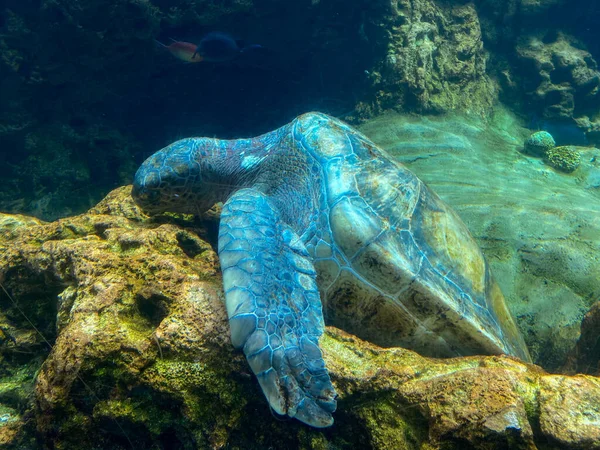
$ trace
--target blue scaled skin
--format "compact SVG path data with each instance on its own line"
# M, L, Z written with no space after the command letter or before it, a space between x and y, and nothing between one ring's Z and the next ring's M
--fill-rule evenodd
M230 321L232 342L235 347L242 348L270 404L277 413L289 415L313 426L322 427L332 425L331 413L336 409L335 393L318 346L318 339L324 328L322 309L316 282L316 273L307 250L299 237L290 226L284 223L278 210L265 194L253 189L241 189L231 196L223 208L219 233L219 253L223 275L227 310Z
M180 140L151 156L137 172L132 195L140 206L149 213L170 212L198 213L208 209L217 202L225 201L220 220L218 249L223 275L223 282L233 345L242 349L270 405L278 414L287 415L315 427L327 427L333 424L332 414L336 408L336 393L326 369L318 341L324 330L324 322L314 266L298 232L314 229L319 194L308 175L307 154L286 155L279 150L291 137L287 130L279 130L258 138L233 141L200 138ZM272 159L270 164L259 164L266 158Z
M173 212L200 213L223 201L218 247L223 274L223 283L233 345L242 349L270 405L277 413L287 415L315 427L330 427L337 399L318 344L324 329L324 313L332 325L382 346L403 346L428 356L446 357L479 354L508 354L530 361L528 351L480 249L459 217L416 176L351 127L321 113L307 113L275 131L250 139L227 140L196 138L179 140L149 157L136 173L132 196L147 213Z

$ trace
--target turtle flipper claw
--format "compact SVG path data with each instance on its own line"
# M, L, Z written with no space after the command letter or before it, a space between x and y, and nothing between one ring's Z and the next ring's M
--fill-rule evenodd
M329 427L333 422L331 414L336 408L335 391L329 377L318 342L324 328L321 302L316 283L316 273L307 251L297 234L281 220L278 212L266 195L254 189L243 189L236 192L225 204L222 211L219 234L219 255L223 272L223 281L233 344L244 351L251 368L256 375L269 404L279 414L291 416L315 427Z

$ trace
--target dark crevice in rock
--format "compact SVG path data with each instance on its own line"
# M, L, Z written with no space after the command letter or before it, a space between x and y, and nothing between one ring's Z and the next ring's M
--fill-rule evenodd
M176 234L177 240L181 249L188 257L193 258L207 250L205 243L196 236L186 231L181 231Z
M146 287L136 293L135 298L136 304L141 315L149 321L154 327L158 326L161 322L168 314L169 310L169 305L173 302L170 298L164 295L158 288Z

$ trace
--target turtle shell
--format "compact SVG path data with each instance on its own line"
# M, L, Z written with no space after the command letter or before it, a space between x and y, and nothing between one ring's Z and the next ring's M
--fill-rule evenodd
M321 194L318 233L308 239L307 248L314 261L327 322L358 336L383 346L404 346L429 356L451 356L477 354L510 354L530 361L526 346L506 305L502 294L479 247L458 215L408 169L393 159L364 136L341 122L321 114L307 114L297 119L293 135L320 166Z

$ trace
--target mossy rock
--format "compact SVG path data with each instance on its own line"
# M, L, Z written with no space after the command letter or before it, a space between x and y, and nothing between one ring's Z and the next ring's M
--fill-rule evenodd
M554 139L551 134L545 131L539 131L534 133L525 141L524 148L525 153L536 156L543 157L547 152L549 150L555 147L556 144Z
M600 448L600 428L588 424L600 415L600 378L589 376L549 375L539 368L506 356L477 356L444 360L427 358L401 348L383 349L330 326L320 340L324 357L339 396L334 426L324 430L307 427L295 421L282 421L270 415L268 405L242 353L232 348L215 252L203 238L207 231L187 221L184 229L175 217L147 219L131 207L130 187L119 188L87 214L48 223L0 214L0 224L17 224L10 233L0 233L0 280L6 291L0 292L0 304L11 306L5 292L9 292L41 331L54 330L52 352L29 336L30 323L14 322L17 313L5 314L13 338L0 346L5 390L0 389L0 432L0 447L10 449L35 448L35 438L47 448L77 450L100 449L265 449L384 449L541 448L549 441L561 448ZM40 349L24 371L19 373L24 350ZM191 247L189 239L192 233L198 236Z
M581 153L573 146L561 146L548 149L545 154L545 161L550 165L556 169L563 172L570 173L574 171L579 167L581 159Z

